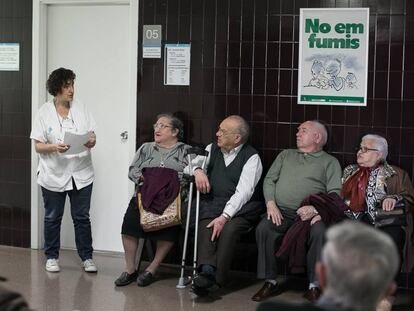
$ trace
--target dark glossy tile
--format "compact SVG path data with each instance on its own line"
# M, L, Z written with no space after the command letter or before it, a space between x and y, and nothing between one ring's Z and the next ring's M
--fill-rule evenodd
M225 43L216 43L215 48L215 64L214 62L215 67L225 68L227 66L228 62L227 48L227 44ZM236 67L238 65L237 58L237 54L235 55L231 55L231 61L233 62L237 62L237 63ZM233 66L230 67L234 67L234 66L233 63L231 63ZM230 62L230 57L229 59L229 64Z
M318 106L316 105L304 105L305 109L304 112L304 119L307 120L311 120L318 119Z
M242 24L242 40L245 41L253 41L253 23L254 19L253 16L249 15L243 15Z
M254 122L250 125L251 129L251 133L250 140L252 145L257 149L263 149L264 133L264 123Z
M222 68L216 68L214 76L215 83L214 84L214 93L217 94L225 94L226 92L226 69Z
M182 42L186 42L190 41L191 35L190 37L191 32L190 21L190 16L188 15L181 15L178 22L179 32L179 41Z
M252 97L250 96L240 96L239 112L238 113L244 118L249 121L252 120Z
M388 76L387 72L377 72L375 76L375 98L378 98L383 99L387 98L388 80Z
M238 41L240 40L241 28L241 18L238 16L231 16L229 20L229 40L234 41Z
M388 143L388 146L389 154L399 156L400 152L401 139L401 129L399 128L389 128L387 132L386 138Z
M305 109L307 108L306 105L298 105L296 101L292 101L291 108L291 122L301 123L305 121Z
M226 114L229 115L238 114L240 113L239 98L241 98L241 97L234 95L228 95L227 100L227 107Z
M294 21L292 16L282 16L281 19L281 41L285 41L290 42L293 40L293 31Z
M393 127L398 127L402 124L401 123L402 103L401 100L389 100L389 112L387 115L387 122L388 126Z
M402 73L400 72L390 72L389 75L389 82L388 80L389 86L389 98L392 99L400 99L402 96L401 90L402 84Z
M412 156L414 152L414 129L410 128L412 129L403 128L401 132L402 137L404 137L404 141L401 146L400 150L400 154L406 156Z
M376 49L376 70L388 70L389 49L389 45L387 44L377 44Z
M265 123L264 126L264 148L270 148L274 149L277 148L277 140L275 139L277 136L277 124L275 123Z
M254 40L257 42L266 42L267 36L267 21L266 16L257 16L255 19Z
M279 41L280 35L280 17L278 16L269 16L268 19L268 40L271 41Z
M228 69L227 72L227 92L231 94L235 94L239 93L239 69Z
M359 112L359 124L363 126L372 126L373 122L373 104L372 100L368 100L367 106L365 107L361 107L360 111Z
M405 70L409 70L413 71L414 69L414 58L410 57L405 57L404 59L404 63L403 67ZM414 41L413 43L409 43L405 44L405 55L413 55L414 51ZM397 58L399 50L399 49L403 49L402 45L397 45L395 48L396 50L394 54ZM403 63L402 62L402 57L401 60L399 62L397 61L396 60L397 64ZM401 67L397 68L401 70Z
M290 124L280 124L279 122L277 129L277 135L278 147L282 149L286 149L290 147L290 141L291 135L290 128Z
M292 67L293 53L292 55L293 49L293 45L290 43L282 43L280 46L280 67L283 68L290 68Z
M344 141L345 127L343 126L332 126L331 129L331 138L329 139L330 145L330 150L331 150L335 152L343 152L344 148Z
M414 72L406 72L404 76L404 87L403 98L406 99L414 99L414 86L413 88L414 82Z
M241 67L244 67L251 68L253 63L253 44L248 42L243 42L241 45Z
M352 154L351 158L355 161L355 147L359 146L361 135L360 137L359 129L358 127L346 126L345 126L344 147L344 152L348 152ZM356 163L354 162L352 162L352 163Z
M265 67L266 61L266 43L264 42L256 42L254 45L254 67L256 68Z
M277 70L267 70L266 83L266 94L271 95L276 95L278 91L278 77L279 71Z
M263 122L265 119L265 97L263 96L253 96L252 109L252 120L255 121L259 121Z
M279 99L275 96L266 96L265 99L265 121L268 122L270 121L275 122L277 121L278 100Z
M402 127L414 127L414 101L412 100L408 101L404 101L402 104L402 124L401 122Z
M216 21L216 36L215 40L218 41L226 41L228 36L228 22L227 15L223 16L217 16ZM224 1L220 1L216 3L226 2Z
M277 43L268 43L267 46L267 60L266 64L267 68L278 68L279 64L279 44Z
M266 70L264 69L255 69L253 72L253 90L254 94L264 94L265 82L266 84L265 76Z
M253 73L252 69L240 69L240 94L251 94L252 86L252 77Z
M291 83L291 71L289 70L282 70L280 71L279 88L279 94L282 95L291 95L292 88Z
M386 100L375 100L374 106L373 119L373 125L376 126L385 126L387 122L387 115L388 111L387 102Z
M291 98L289 97L279 97L278 112L278 113L277 117L279 122L290 122L292 113L292 105Z

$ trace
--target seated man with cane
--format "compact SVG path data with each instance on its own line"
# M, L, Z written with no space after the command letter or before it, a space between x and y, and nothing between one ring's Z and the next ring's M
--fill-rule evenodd
M198 241L198 273L194 279L193 290L199 296L205 295L210 291L223 285L231 264L235 246L241 235L249 230L252 226L252 219L260 214L260 204L256 204L251 200L255 191L256 186L262 174L262 163L256 150L247 143L249 132L249 126L241 116L233 115L222 121L216 133L217 143L210 144L205 148L209 153L207 160L207 171L200 169L202 157L196 157L193 162L195 182L197 189L201 194L199 216Z

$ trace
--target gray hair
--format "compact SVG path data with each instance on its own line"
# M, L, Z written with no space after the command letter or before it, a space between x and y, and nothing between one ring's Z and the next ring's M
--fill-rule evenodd
M324 124L318 120L310 120L310 122L314 123L316 126L317 130L321 135L322 136L321 143L320 142L321 147L325 146L326 142L327 144L328 136L328 132L326 127L325 124Z
M388 145L387 140L383 137L379 135L375 134L368 134L364 136L363 136L361 140L361 141L366 140L370 140L374 141L375 148L379 150L381 154L381 159L385 162L388 155Z
M249 125L246 120L242 117L238 115L232 115L226 118L231 119L232 119L236 121L238 124L238 129L237 129L241 137L241 143L246 143L249 137L250 128Z
M399 266L399 258L396 246L390 237L384 233L365 224L362 224L356 221L346 221L329 229L327 233L327 242L322 252L322 260L325 264L326 270L327 285L324 291L324 296L337 302L344 308L349 308L356 311L369 310L375 310L375 307L386 291L396 274Z
M168 118L170 121L172 128L178 130L178 132L177 137L178 141L182 141L184 138L184 129L183 122L178 118L171 113L164 113L157 115L156 120L157 120L163 117Z

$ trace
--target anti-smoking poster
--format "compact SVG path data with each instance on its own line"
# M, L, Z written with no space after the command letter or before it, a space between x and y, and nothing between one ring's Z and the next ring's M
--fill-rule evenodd
M368 49L369 19L369 8L319 8L317 9L300 9L299 73L298 78L298 104L307 104L338 105L357 106L367 106Z

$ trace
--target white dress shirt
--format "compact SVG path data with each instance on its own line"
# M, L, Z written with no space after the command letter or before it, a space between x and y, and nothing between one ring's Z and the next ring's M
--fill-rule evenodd
M238 184L237 184L235 193L231 197L222 212L232 217L241 209L243 205L249 201L253 194L256 186L261 176L263 169L259 154L253 154L247 161L243 167ZM228 152L221 150L226 167L231 164L244 145L240 145ZM203 156L197 156L192 161L193 170L197 168L201 168L204 158ZM210 159L212 143L210 144L204 149L209 152L204 170L206 172ZM187 175L189 172L189 167L187 166L184 171Z
M94 174L90 149L81 153L73 155L67 155L58 152L46 153L39 153L38 177L37 180L39 185L51 191L59 192L68 191L73 189L72 178L74 179L77 189L81 189L91 184L94 178ZM29 138L48 144L56 144L63 143L63 139L65 131L81 134L91 131L95 131L96 125L95 121L92 116L84 105L78 101L72 101L70 104L70 111L67 118L63 119L57 112L52 99L40 107Z

